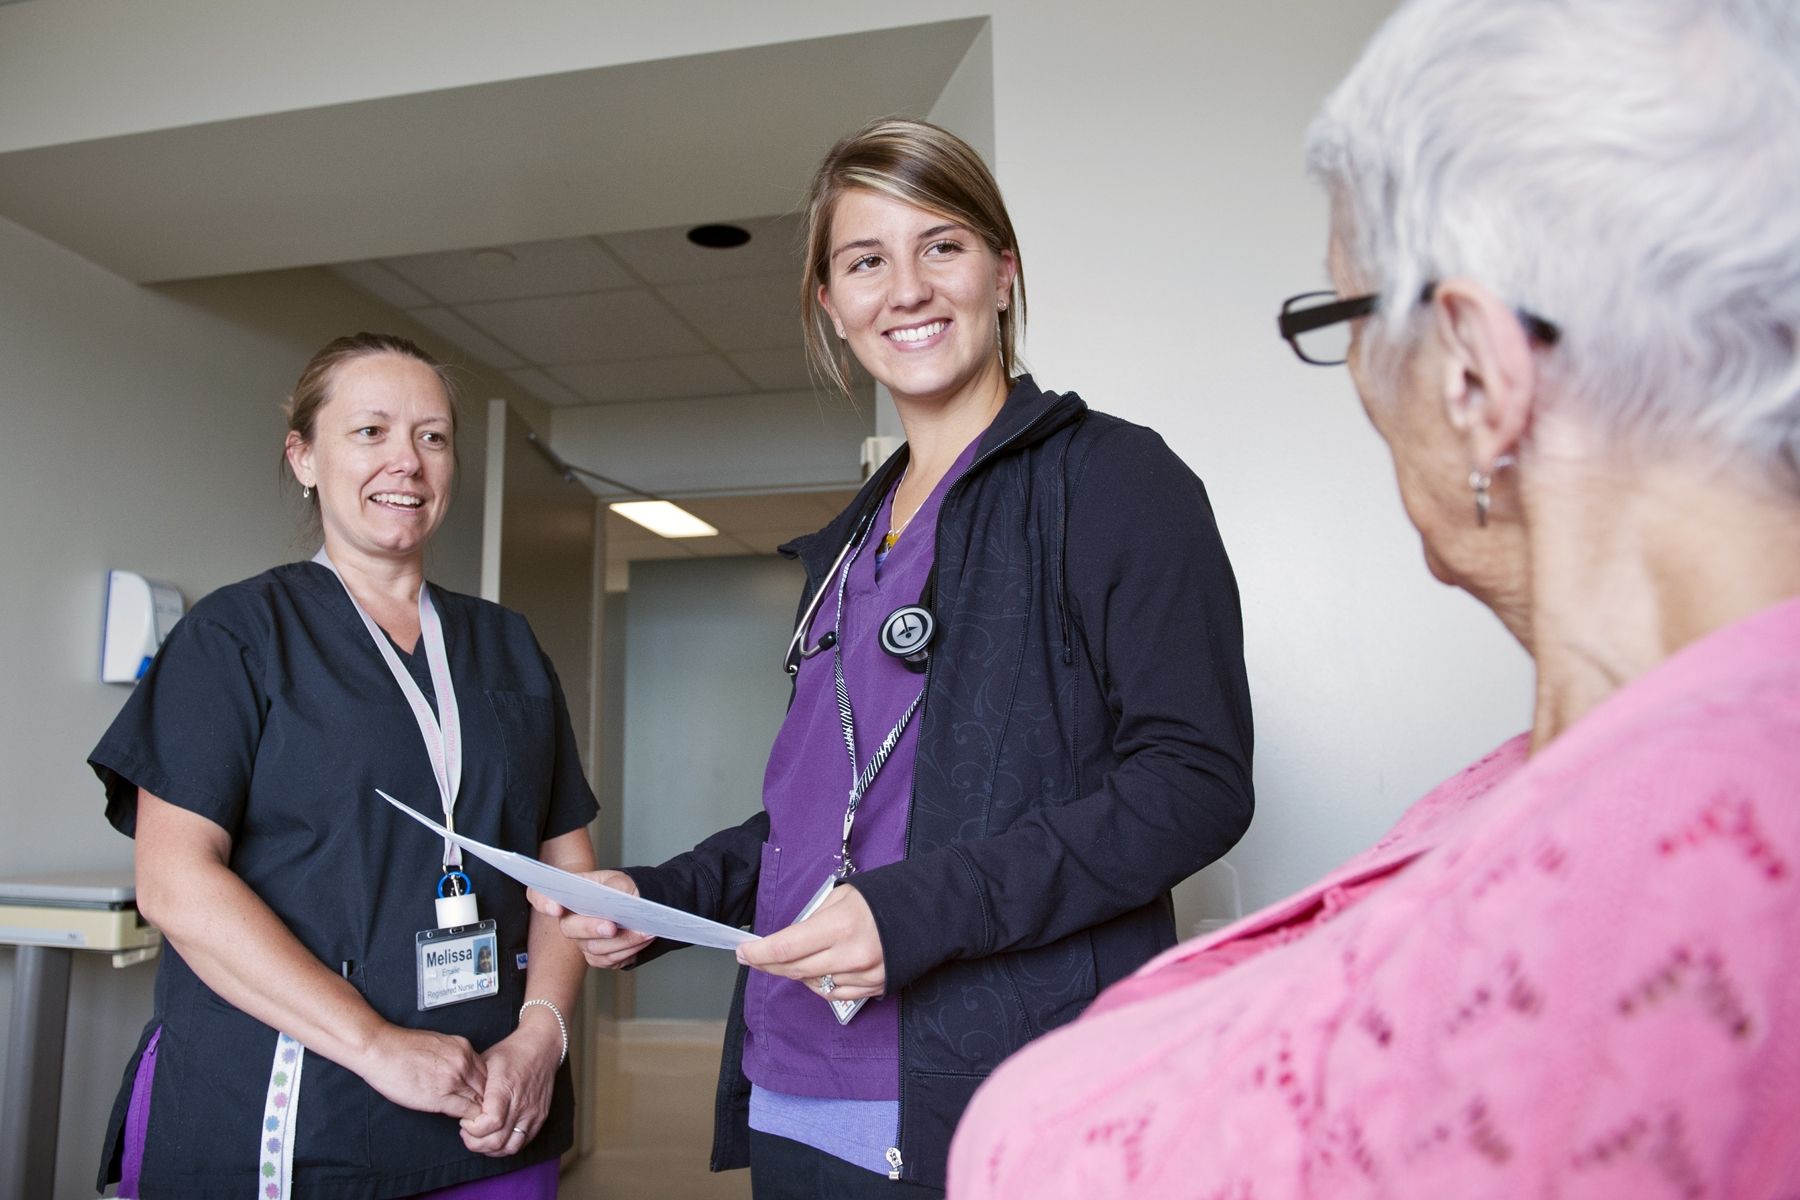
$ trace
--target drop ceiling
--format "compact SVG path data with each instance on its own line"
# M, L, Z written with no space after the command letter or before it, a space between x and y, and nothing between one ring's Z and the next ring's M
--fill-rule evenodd
M800 262L798 221L792 216L734 218L752 236L747 244L723 250L695 246L681 226L395 257L335 265L336 274L427 327L553 407L803 391L812 386L801 345L797 294Z

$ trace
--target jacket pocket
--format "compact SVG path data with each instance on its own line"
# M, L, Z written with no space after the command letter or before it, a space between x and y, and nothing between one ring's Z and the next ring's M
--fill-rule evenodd
M1074 1019L1097 996L1098 976L1092 942L1088 932L1082 931L1045 946L1001 955L1000 960L1017 997L1025 1023L1025 1036L1031 1040Z

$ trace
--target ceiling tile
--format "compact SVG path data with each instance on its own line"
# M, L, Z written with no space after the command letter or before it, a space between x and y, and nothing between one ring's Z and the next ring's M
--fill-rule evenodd
M718 355L699 355L605 363L570 364L551 368L550 373L590 403L645 401L677 398L749 394L756 386Z
M457 312L517 350L528 360L539 364L562 364L688 354L707 350L701 340L645 289L487 302L458 306Z
M741 226L753 236L745 245L722 250L698 246L686 239L687 225L604 235L601 240L645 281L657 285L765 275L780 277L789 291L797 288L802 259L797 216L783 216L730 220L722 222Z
M591 238L568 238L382 259L380 263L442 304L458 304L490 300L584 292L633 286L637 281Z
M469 354L493 367L503 369L521 365L520 357L488 336L484 331L447 309L433 307L409 310L406 315L447 339Z
M798 346L789 348L735 351L726 356L732 364L749 377L762 391L804 391L812 389L814 385L804 349Z
M800 346L801 339L797 304L791 290L780 287L774 276L757 277L671 285L659 289L664 298L716 348L725 351L750 351Z
M336 264L329 269L354 286L397 308L408 309L432 304L432 299L376 261L362 261Z
M582 405L587 402L585 397L573 391L538 367L508 369L505 373L529 393L553 407L569 407Z

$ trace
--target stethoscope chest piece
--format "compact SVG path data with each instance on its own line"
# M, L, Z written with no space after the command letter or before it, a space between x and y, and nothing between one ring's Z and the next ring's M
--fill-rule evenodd
M897 609L888 616L880 628L879 639L883 651L912 665L922 667L928 657L929 647L935 633L935 620L931 612L923 606L909 605Z

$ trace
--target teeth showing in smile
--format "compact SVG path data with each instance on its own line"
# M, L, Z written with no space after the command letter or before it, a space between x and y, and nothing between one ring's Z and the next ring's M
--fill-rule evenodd
M946 329L947 322L940 320L923 326L889 331L885 336L892 340L903 343L914 343L925 340Z
M423 499L417 496L395 493L376 493L369 498L374 502L404 508L419 508L423 503Z

